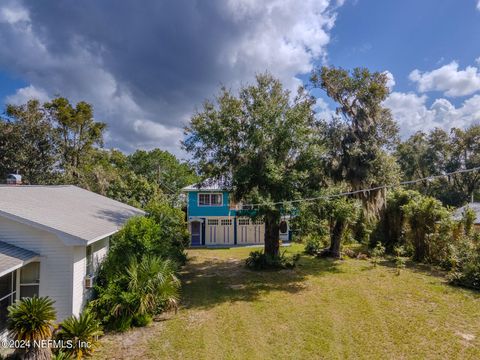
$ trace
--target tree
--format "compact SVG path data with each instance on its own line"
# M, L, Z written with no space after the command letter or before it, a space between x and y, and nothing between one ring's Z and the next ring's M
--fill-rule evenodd
M103 134L106 128L105 123L95 121L93 117L93 109L91 105L83 101L77 103L75 107L66 98L58 97L44 105L56 127L57 138L59 145L59 151L61 155L62 168L68 171L76 179L80 168L87 161L95 145L103 145Z
M480 166L480 124L464 130L453 128L449 134L441 129L434 129L429 134L418 132L402 143L397 146L396 156L402 169L405 180L410 180L443 174L472 168ZM480 185L480 172L473 172L454 175L447 178L439 178L434 181L424 181L415 185L415 188L423 193L440 199L444 204L457 206L466 203L477 193Z
M55 333L56 340L60 340L65 342L72 341L72 347L65 349L62 351L80 360L85 355L90 355L97 345L98 337L103 334L100 323L89 309L85 309L78 317L73 315L62 321L60 324L59 330ZM88 347L80 346L88 343Z
M310 189L320 187L320 180L310 173L313 141L312 137L316 129L313 110L314 99L301 88L292 99L290 92L284 89L280 81L267 74L257 75L255 85L241 87L238 97L224 87L214 102L206 101L202 110L193 115L190 124L185 130L186 138L183 144L185 149L191 153L201 175L206 177L223 181L226 186L231 188L235 200L259 204L257 214L263 217L265 222L265 254L274 257L278 255L279 247L279 225L282 207L279 203L299 198L310 193Z
M8 307L8 314L7 327L9 331L9 336L15 340L22 342L31 342L51 339L54 322L56 318L56 314L53 305L54 301L47 297L35 297L31 298L25 298L18 301ZM15 352L23 359L51 359L51 349L48 347L33 346L29 348L18 348Z
M325 122L325 131L324 140L329 150L324 162L325 169L335 181L346 181L354 191L368 188L372 188L397 181L398 177L398 167L394 160L387 151L392 149L397 139L398 129L389 110L383 107L382 103L390 93L387 84L388 79L386 73L372 72L364 68L357 68L350 72L341 68L329 67L322 67L313 73L311 80L314 87L318 87L326 91L327 95L340 105L336 111L337 116L330 122ZM385 205L385 188L355 195L362 201L369 218L378 218Z
M39 184L51 182L56 173L55 164L57 160L55 143L52 124L46 115L45 110L37 100L30 100L26 104L20 105L7 105L5 113L7 118L0 120L0 147L2 150L0 154L0 175L4 179L6 174L16 172L22 174L24 182L31 184Z
M171 153L159 149L155 149L150 151L138 150L128 156L128 167L138 175L144 176L149 182L158 184L164 193L177 195L183 187L197 182L198 179L193 170L188 163L181 162Z

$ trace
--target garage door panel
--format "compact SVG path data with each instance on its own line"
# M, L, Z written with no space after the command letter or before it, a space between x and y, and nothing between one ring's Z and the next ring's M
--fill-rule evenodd
M229 218L211 218L207 219L206 234L206 245L234 245L234 230L233 219Z

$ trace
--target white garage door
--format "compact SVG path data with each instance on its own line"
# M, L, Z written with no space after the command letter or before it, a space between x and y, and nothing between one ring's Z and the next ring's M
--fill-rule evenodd
M239 218L237 228L237 244L264 244L264 234L265 228L264 223L260 220L253 220L249 218Z
M225 245L234 244L234 230L233 219L229 218L215 218L213 219L207 219L206 232L205 236L206 238L206 245Z

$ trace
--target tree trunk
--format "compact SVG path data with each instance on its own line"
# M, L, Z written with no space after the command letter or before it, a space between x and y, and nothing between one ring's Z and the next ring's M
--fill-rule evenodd
M274 212L270 212L265 215L265 227L264 246L264 250L265 254L270 256L275 257L279 255L279 224L280 216Z
M340 247L345 225L343 221L336 221L331 233L331 244L329 250L329 255L336 258L340 258Z

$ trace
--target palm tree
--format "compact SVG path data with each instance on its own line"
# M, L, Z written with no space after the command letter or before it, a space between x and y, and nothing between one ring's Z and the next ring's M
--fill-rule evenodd
M71 316L60 323L60 327L56 335L56 340L62 340L65 342L69 340L73 342L73 346L71 349L67 348L63 350L67 354L72 355L79 359L83 357L83 355L89 355L94 349L97 344L98 339L103 333L101 329L100 323L95 317L91 311L85 310L79 317ZM88 343L88 347L84 346Z
M9 331L9 336L15 340L33 343L34 341L49 340L51 339L54 326L54 322L56 318L56 313L53 306L54 301L47 297L34 297L30 298L24 298L16 302L12 305L8 307L8 314L7 327ZM42 360L51 358L51 349L47 347L32 346L26 349L18 349L14 352L22 359L33 359Z
M152 315L159 311L173 308L176 310L178 306L179 292L180 283L178 279L175 275L175 263L170 260L164 260L159 257L151 256L145 256L140 263L134 258L130 262L127 268L128 288L128 296L124 295L125 301L117 305L113 310L116 315L128 313L131 317Z

